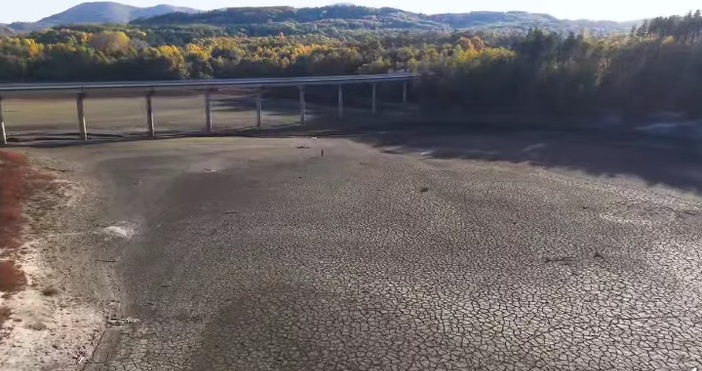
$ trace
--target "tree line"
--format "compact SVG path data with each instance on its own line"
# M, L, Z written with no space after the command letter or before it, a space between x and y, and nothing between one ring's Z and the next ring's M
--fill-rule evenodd
M702 116L702 16L698 11L687 15L652 19L632 29L631 33L602 38L591 37L585 33L563 35L532 28L526 35L460 32L429 32L361 33L336 37L320 35L278 35L261 37L231 36L209 27L77 26L37 32L21 36L0 38L0 82L190 79L377 73L400 71L414 71L431 75L414 88L413 97L427 108L468 110L472 112L502 112L553 115L599 115L612 112L635 116L664 111L683 113L691 117Z

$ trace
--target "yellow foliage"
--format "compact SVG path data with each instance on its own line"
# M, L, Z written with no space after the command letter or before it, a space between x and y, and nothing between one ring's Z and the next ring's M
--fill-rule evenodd
M301 57L308 56L318 52L323 52L332 50L331 46L316 44L298 44L293 46L293 48L290 54L290 60L294 62L296 60Z
M186 53L190 56L194 56L202 60L206 60L210 59L211 55L211 51L204 47L199 45L194 44L190 44L186 45L185 49Z
M130 38L123 32L115 32L105 31L94 35L88 44L95 49L107 53L112 53L125 52L128 50L130 43Z
M36 43L37 42L33 39L22 39L22 45L25 49L27 53L30 58L35 58L40 55L43 51L43 46Z
M674 37L670 36L666 36L661 42L661 44L665 46L667 45L671 45L675 43L675 41Z
M454 52L452 63L455 67L470 68L479 66L485 63L493 63L499 61L505 61L513 59L517 54L513 51L502 48L486 48L479 51L475 49L459 51Z
M175 46L169 45L163 45L158 47L157 46L157 50L160 55L165 57L182 56L179 49Z

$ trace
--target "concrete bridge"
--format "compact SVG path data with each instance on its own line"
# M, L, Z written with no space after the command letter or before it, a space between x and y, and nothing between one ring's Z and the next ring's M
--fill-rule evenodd
M306 120L305 86L338 85L338 117L343 118L344 110L343 86L351 84L371 84L371 111L377 113L377 84L389 82L403 82L402 100L405 104L407 100L407 84L418 76L412 73L395 73L391 74L297 77L287 78L257 78L235 79L193 80L128 82L66 83L40 84L8 84L0 85L0 144L7 144L7 133L4 122L2 105L3 99L19 98L24 99L65 98L69 96L76 98L77 121L82 141L88 139L88 125L83 102L88 98L127 97L144 96L146 100L146 120L148 135L153 138L156 136L155 114L152 102L153 96L187 92L204 95L205 132L214 132L212 109L212 94L230 89L256 89L256 126L261 127L262 97L262 90L266 88L283 87L298 87L300 100L300 120L303 124Z

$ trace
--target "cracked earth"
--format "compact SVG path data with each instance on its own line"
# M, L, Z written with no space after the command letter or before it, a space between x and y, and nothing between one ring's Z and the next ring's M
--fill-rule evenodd
M96 226L113 226L98 253L117 281L120 321L112 323L86 370L461 370L584 369L691 370L702 367L702 203L696 191L683 191L662 184L652 185L632 174L612 176L509 162L435 158L419 153L390 153L346 139L262 139L228 138L177 140L35 150L82 163L82 169L106 186L103 211L87 218ZM689 176L700 176L693 163Z

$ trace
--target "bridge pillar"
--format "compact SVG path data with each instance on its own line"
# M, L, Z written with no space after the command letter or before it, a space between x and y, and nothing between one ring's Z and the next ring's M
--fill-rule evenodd
M3 99L4 98L0 97L0 144L2 145L6 145L7 143L7 137L4 120L3 109Z
M403 82L402 100L402 103L405 104L407 103L408 91L408 89L407 82Z
M372 83L372 112L374 115L377 114L377 85L376 83Z
M77 109L79 128L81 140L88 140L87 125L84 108L84 104L85 94L79 94L77 97Z
M148 134L150 138L154 139L156 134L155 129L155 122L154 117L153 102L152 98L154 93L149 93L146 98L147 123Z
M256 96L256 101L257 113L256 120L257 126L259 129L262 125L262 93L263 92L259 91Z
M305 90L304 86L299 86L300 98L300 119L301 123L305 123L306 121L306 107L305 94Z
M339 119L343 119L344 113L344 106L343 93L343 89L342 85L338 85L338 117Z
M212 110L212 98L211 93L209 90L205 95L205 103L206 125L206 132L208 133L212 133L214 129Z

